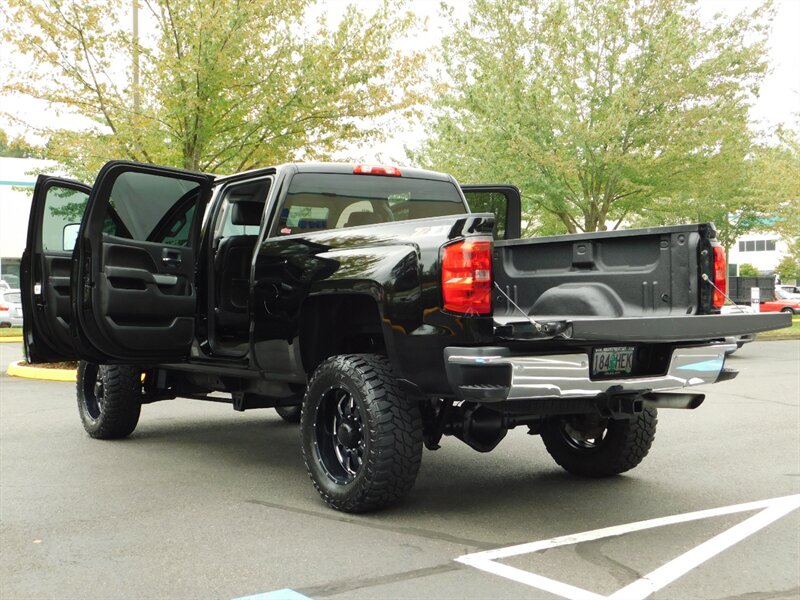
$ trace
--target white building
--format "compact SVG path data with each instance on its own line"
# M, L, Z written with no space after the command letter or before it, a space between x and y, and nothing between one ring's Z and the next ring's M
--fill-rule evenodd
M763 275L773 274L779 262L788 252L788 246L776 233L770 232L765 233L751 232L740 237L731 249L728 257L729 275L739 275L738 269L740 265L745 264L753 265Z
M0 278L6 281L13 288L19 287L19 271L20 259L26 245L26 237L32 194L38 171L56 169L54 161L35 159L0 157Z

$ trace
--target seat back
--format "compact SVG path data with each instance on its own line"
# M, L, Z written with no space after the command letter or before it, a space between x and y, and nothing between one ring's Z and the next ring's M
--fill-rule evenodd
M248 312L250 269L258 235L235 235L220 239L215 255L216 307L217 324L220 328L231 330L231 333L246 331L249 327L249 316ZM259 226L264 206L264 202L238 201L231 205L231 224L239 226Z

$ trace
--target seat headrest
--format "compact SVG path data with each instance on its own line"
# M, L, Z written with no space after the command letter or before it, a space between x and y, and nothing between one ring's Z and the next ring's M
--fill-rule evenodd
M232 204L231 221L233 225L248 226L259 226L261 222L261 218L264 206L263 202L239 201Z
M354 212L349 217L345 225L347 227L380 223L385 222L378 214L371 212Z

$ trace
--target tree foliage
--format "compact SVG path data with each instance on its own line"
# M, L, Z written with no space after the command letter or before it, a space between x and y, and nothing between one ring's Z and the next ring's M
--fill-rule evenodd
M473 0L468 21L457 26L444 45L446 69L452 88L437 105L438 112L429 129L430 139L415 156L422 163L454 173L463 180L510 180L519 184L539 231L595 231L629 219L656 198L695 197L726 181L748 154L751 144L747 118L749 104L765 71L765 37L771 13L768 4L749 15L703 24L691 0L547 0Z
M0 129L0 157L27 158L38 158L42 156L43 149L30 144L22 137L18 136L10 140L6 132Z
M738 268L739 276L744 277L755 277L759 275L759 270L753 265L749 263L741 263Z
M776 267L775 271L780 275L781 281L786 282L793 281L800 282L800 262L797 257L787 253L781 260Z
M417 51L398 51L392 43L414 27L415 17L398 9L398 1L386 0L371 18L343 3L341 24L331 28L321 19L309 25L305 16L315 3L311 0L217 1L171 0L139 0L143 35L137 41L130 32L130 3L126 0L7 0L5 38L37 65L32 71L17 73L2 88L48 101L69 113L82 116L95 126L91 132L42 127L37 123L28 124L49 138L48 155L65 163L74 174L91 174L108 158L123 158L213 172L233 172L294 159L326 159L332 154L381 138L380 119L413 111L420 98L419 72L425 58ZM140 84L133 85L132 57L138 56Z
M778 129L774 145L752 145L748 156L739 163L730 165L727 169L708 174L709 183L670 198L658 198L650 202L632 222L641 225L655 225L671 223L712 222L716 225L718 238L728 252L739 237L749 232L770 231L778 233L788 245L791 253L798 254L800 234L800 142L796 133Z

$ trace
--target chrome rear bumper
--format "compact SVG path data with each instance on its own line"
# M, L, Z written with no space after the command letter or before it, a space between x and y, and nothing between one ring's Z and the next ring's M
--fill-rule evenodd
M735 371L724 370L725 354L737 348L735 344L716 343L673 349L666 374L608 379L592 379L590 375L590 357L585 353L542 355L515 355L506 347L483 347L473 348L449 347L444 350L445 364L449 381L457 396L462 399L489 402L546 398L594 397L603 394L618 394L636 392L661 391L711 383L735 376Z

